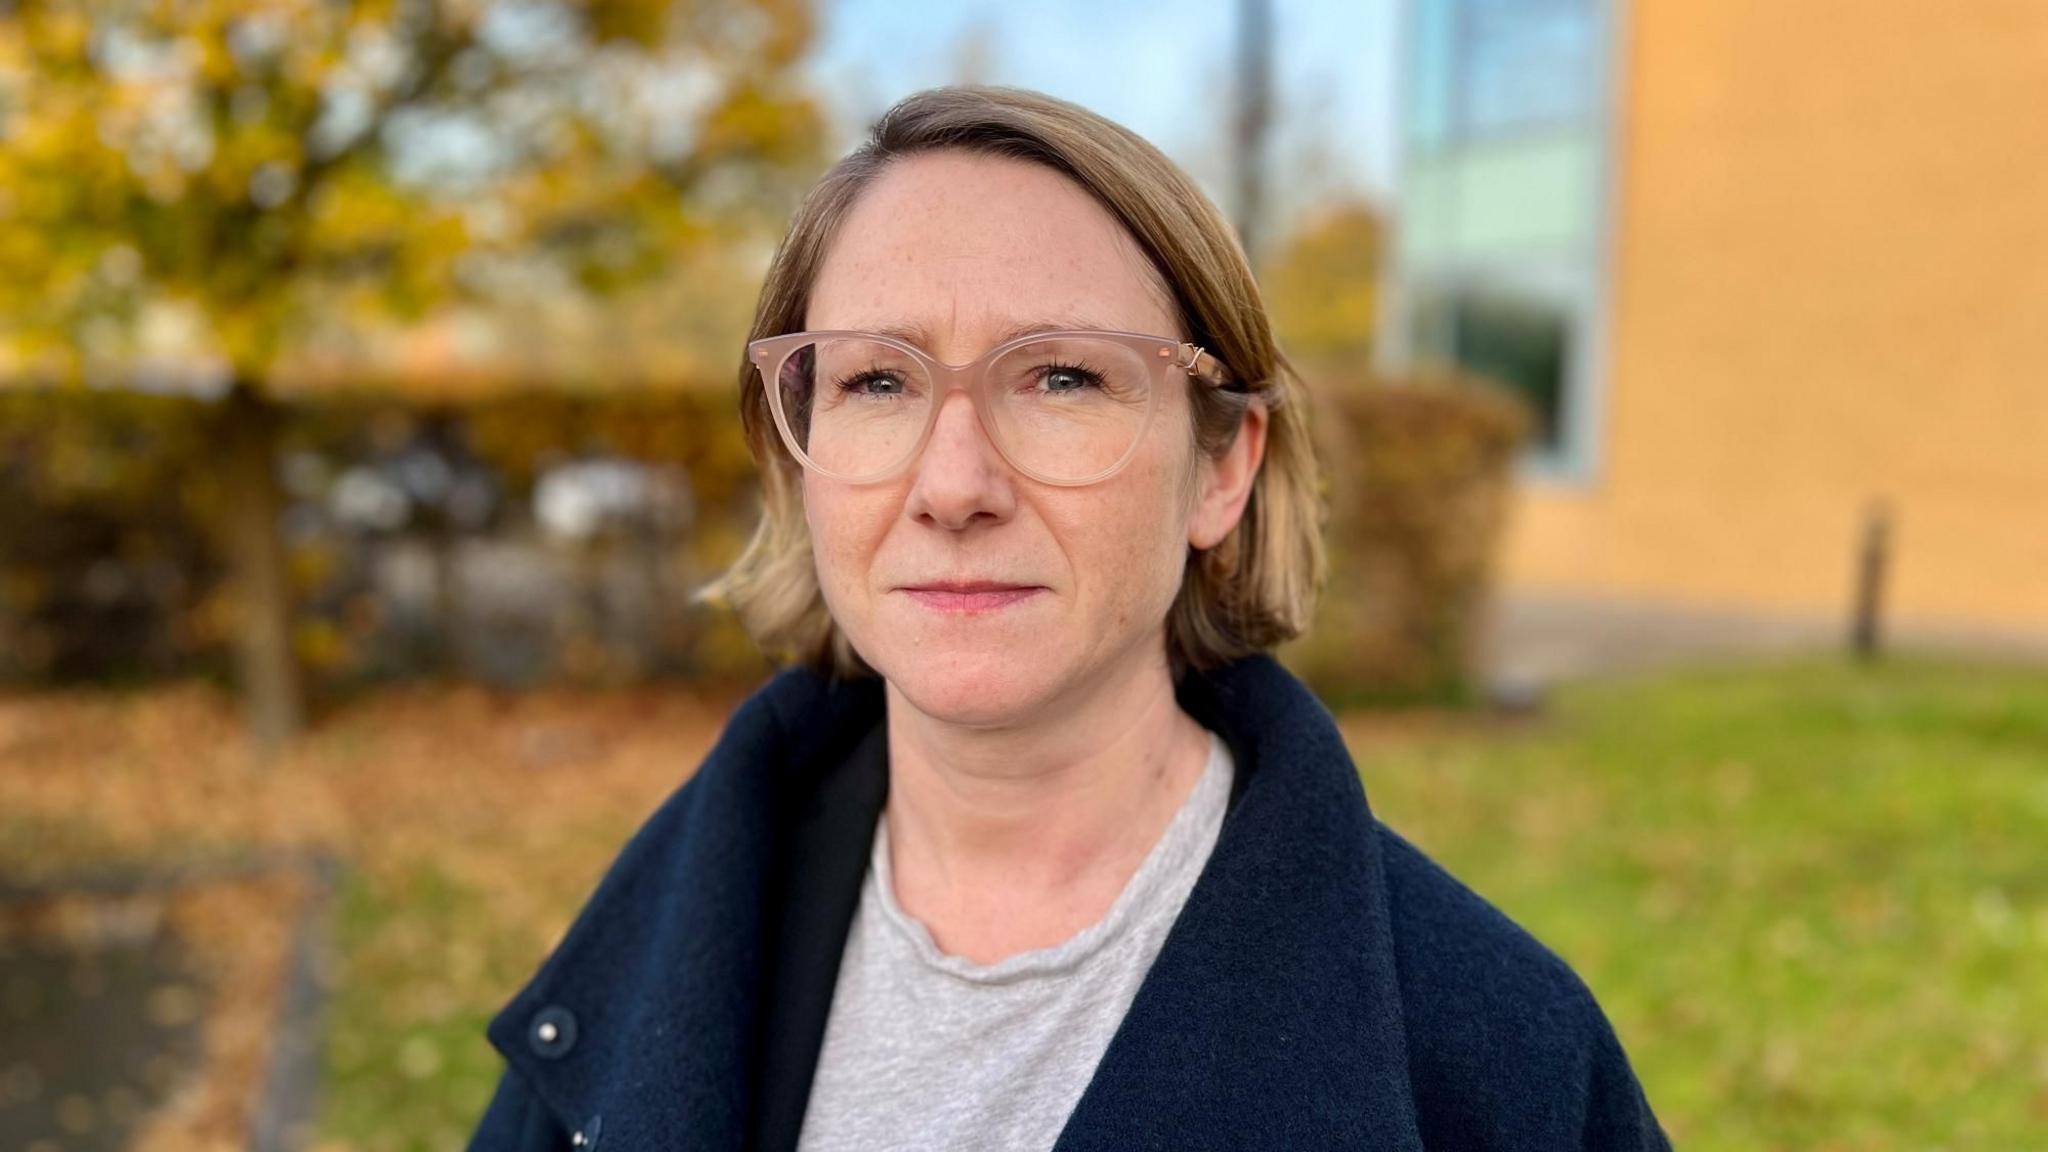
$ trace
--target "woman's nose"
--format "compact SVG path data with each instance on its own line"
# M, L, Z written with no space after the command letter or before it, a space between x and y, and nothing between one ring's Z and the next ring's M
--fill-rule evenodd
M949 529L962 529L982 518L996 523L1008 518L1014 509L1015 495L1006 464L982 426L969 396L962 390L944 395L930 437L918 459L912 462L913 483L906 512L910 515Z

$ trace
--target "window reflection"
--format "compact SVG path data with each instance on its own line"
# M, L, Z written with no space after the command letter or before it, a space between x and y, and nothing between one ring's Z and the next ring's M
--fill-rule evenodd
M1536 292L1493 286L1461 286L1420 292L1413 312L1414 344L1422 360L1453 364L1512 389L1529 401L1538 423L1533 433L1537 450L1552 453L1562 447L1565 400L1573 332L1577 324L1570 302Z

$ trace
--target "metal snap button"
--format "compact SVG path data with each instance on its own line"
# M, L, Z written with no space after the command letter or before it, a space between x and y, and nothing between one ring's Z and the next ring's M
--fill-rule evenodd
M546 1058L558 1058L570 1052L577 1040L577 1025L574 1015L567 1009L557 1005L550 1005L537 1012L532 1019L529 1031L530 1044L536 1054Z

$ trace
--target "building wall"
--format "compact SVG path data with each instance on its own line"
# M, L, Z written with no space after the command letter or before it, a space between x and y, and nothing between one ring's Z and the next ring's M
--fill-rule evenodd
M1898 622L2048 632L2048 5L2034 0L1633 0L1619 22L1606 384L1590 482L1525 481L1507 540L1503 573L1509 587L1799 613L1845 613L1862 517L1873 500L1888 500L1894 516L1894 562L1887 603Z

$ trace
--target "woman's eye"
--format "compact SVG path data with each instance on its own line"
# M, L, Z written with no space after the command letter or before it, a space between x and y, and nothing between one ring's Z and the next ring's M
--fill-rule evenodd
M901 380L883 373L870 372L846 379L839 384L839 391L857 395L880 396L894 396L902 394L903 384Z
M1084 369L1053 367L1045 370L1042 377L1046 392L1063 393L1078 391L1101 384L1100 378L1094 373Z

